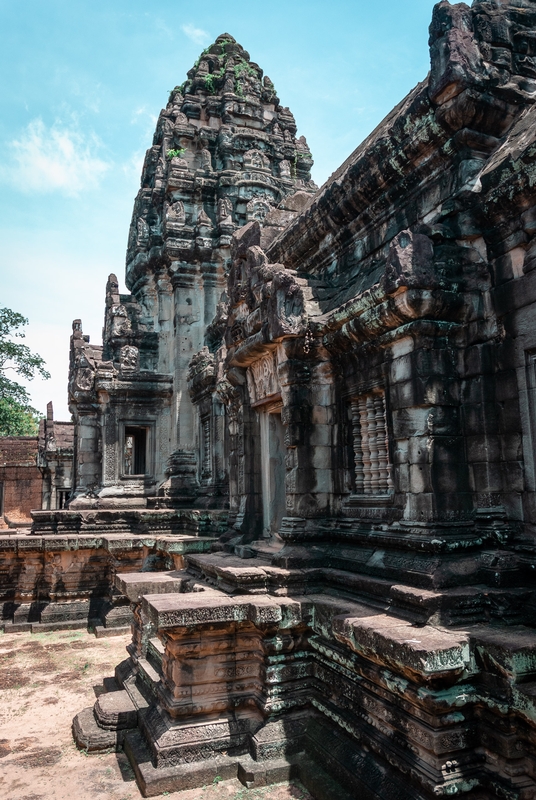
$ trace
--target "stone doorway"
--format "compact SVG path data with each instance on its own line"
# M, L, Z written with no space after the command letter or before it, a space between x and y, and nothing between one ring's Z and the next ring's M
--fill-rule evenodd
M284 429L281 417L281 403L263 407L260 413L261 445L262 504L263 514L263 537L271 538L278 533L285 511L286 494L285 489L285 452Z

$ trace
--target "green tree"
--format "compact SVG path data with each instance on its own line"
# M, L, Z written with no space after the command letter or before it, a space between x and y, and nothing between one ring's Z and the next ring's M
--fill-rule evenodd
M30 405L30 397L26 389L20 384L8 377L8 371L30 380L39 375L45 379L51 378L45 367L45 363L41 356L32 352L28 346L14 340L24 338L26 334L20 329L28 324L28 319L22 315L7 308L0 308L0 436L35 435L37 432L40 413Z

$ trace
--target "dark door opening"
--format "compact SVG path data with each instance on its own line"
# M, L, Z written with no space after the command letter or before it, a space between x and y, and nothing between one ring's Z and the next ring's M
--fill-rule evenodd
M139 427L125 427L124 459L124 475L144 475L146 472L147 429Z

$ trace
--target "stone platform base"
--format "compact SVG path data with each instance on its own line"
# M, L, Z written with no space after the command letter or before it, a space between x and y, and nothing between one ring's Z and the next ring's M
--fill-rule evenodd
M151 797L173 792L202 787L219 779L226 780L236 778L249 790L298 778L316 800L353 800L356 795L336 781L317 763L303 752L287 758L283 757L262 761L255 761L248 753L237 756L223 755L196 762L156 768L151 761L151 754L139 729L124 729L108 730L101 727L95 718L94 709L86 708L73 719L73 736L79 748L89 753L123 749L129 760L134 771L139 789L144 797ZM375 800L377 794L360 791L361 800ZM112 694L123 695L123 691Z
M144 796L202 786L218 778L238 778L244 785L257 786L298 777L317 800L430 800L454 795L472 800L536 800L534 744L536 740L536 640L534 629L523 625L475 624L453 628L438 624L435 615L424 625L335 592L230 594L215 586L230 587L232 581L257 584L261 569L271 579L274 569L222 556L220 565L210 557L191 556L191 569L157 574L125 574L117 577L116 588L132 602L134 620L128 658L115 668L116 687L132 712L122 719L103 712L101 701L77 716L73 728L78 746L90 749L124 746ZM283 578L297 582L297 576L286 571ZM289 592L282 579L280 590Z
M97 635L112 635L128 631L132 620L130 602L113 586L116 574L136 569L148 574L157 574L162 570L182 569L186 553L203 553L210 549L213 539L194 535L149 534L145 535L105 534L101 531L98 535L90 534L66 533L42 536L26 534L6 535L0 536L0 629L12 632L38 632L91 628L98 629Z
M261 762L257 762L247 755L237 757L223 756L200 762L162 769L157 769L152 765L149 752L141 735L137 730L126 733L123 747L134 770L139 788L144 797L151 797L165 793L201 787L212 783L218 778L225 780L236 778L248 789L255 789L298 778L316 800L355 800L357 795L345 788L303 752L288 759L282 758ZM359 792L359 800L376 800L377 794Z

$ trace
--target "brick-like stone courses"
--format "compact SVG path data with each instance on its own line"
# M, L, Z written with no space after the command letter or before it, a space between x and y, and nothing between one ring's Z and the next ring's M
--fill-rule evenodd
M2 504L3 514L0 520L0 526L4 527L15 526L23 524L29 526L31 522L30 511L41 508L42 476L37 466L38 437L0 437L0 480L3 492Z
M207 550L213 540L191 536L135 536L124 534L86 534L77 532L70 535L46 536L11 535L0 538L0 628L13 632L24 630L48 630L80 627L89 625L112 629L130 626L131 612L124 598L113 590L115 574L137 570L181 569L184 565L184 555L186 551L201 552Z
M190 362L188 385L200 434L187 468L207 480L219 457L229 490L229 527L210 553L185 554L185 571L148 586L141 575L117 583L133 604L135 624L128 659L117 668L117 677L138 711L137 725L124 734L124 744L143 792L149 795L205 783L215 775L237 775L248 786L297 772L317 798L362 797L366 800L428 800L448 796L536 800L535 505L536 278L536 172L536 1L474 2L471 6L441 2L435 6L430 31L431 71L312 198L303 198L280 234L267 236L258 216L233 233L224 295L201 348ZM101 712L96 708L75 725L79 744L102 735ZM173 280L188 280L185 266ZM184 109L196 105L187 95Z
M350 599L312 592L285 598L252 593L233 597L209 585L193 582L191 572L180 571L158 576L118 575L117 585L132 601L135 621L128 659L115 672L138 711L138 719L117 729L133 763L142 792L148 796L208 782L215 775L239 776L250 787L291 774L298 775L317 798L356 796L422 800L436 796L501 797L506 791L513 797L530 798L533 741L535 646L533 632L521 627L504 630L478 625L455 630L432 625L421 626ZM97 703L92 716L87 710L75 720L76 741L97 750L115 743L113 731L104 742L106 727ZM249 569L250 575L265 568L255 561L248 567L226 567L229 572ZM326 769L341 783L326 786ZM505 693L510 697L508 715L504 711ZM515 763L516 777L507 777Z
M224 466L225 427L221 401L211 391L198 398L206 436L202 432L188 392L188 367L193 355L204 346L206 330L220 308L233 232L252 218L263 222L263 242L267 244L292 220L317 188L310 178L312 158L304 136L297 137L296 123L290 110L282 106L270 80L231 35L223 34L203 52L182 86L175 87L160 114L152 145L146 153L139 192L135 200L127 250L126 282L131 294L120 294L117 276L110 275L106 288L106 308L103 345L93 346L82 332L80 319L75 321L71 343L70 407L76 422L74 507L143 507L157 494L161 504L185 506L195 501L212 509L226 506L227 472ZM138 462L138 474L124 463L125 438L141 429L145 457L143 467ZM197 453L204 444L204 468L198 470Z
M45 419L41 420L39 431L39 441L38 464L41 470L43 479L42 495L42 502L38 508L50 510L67 506L73 487L73 464L75 428L73 422L65 422L55 421L53 417L53 406L51 402L47 404L47 414Z

